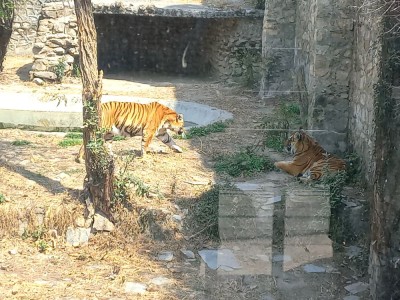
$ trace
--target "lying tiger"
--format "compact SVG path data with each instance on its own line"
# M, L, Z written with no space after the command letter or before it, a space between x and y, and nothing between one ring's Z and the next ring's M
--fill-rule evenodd
M101 122L101 127L107 131L104 137L106 141L112 141L113 135L120 135L130 137L142 135L141 152L142 156L148 151L148 147L154 136L175 151L181 153L182 149L177 145L167 131L167 129L175 132L180 135L184 135L184 124L183 115L176 112L168 107L157 102L153 102L148 104L142 104L130 102L107 102L101 104L101 111L102 115ZM81 162L84 158L84 148L82 144L76 161Z
M326 171L335 172L346 169L346 165L345 161L333 155L326 152L312 137L307 134L304 130L300 129L300 130L292 134L285 143L286 149L294 155L293 161L283 161L275 162L276 167L294 176L299 177L303 180L307 181L310 180L319 180Z

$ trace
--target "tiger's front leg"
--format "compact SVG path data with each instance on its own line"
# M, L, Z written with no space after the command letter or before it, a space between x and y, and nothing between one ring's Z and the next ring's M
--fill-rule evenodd
M183 151L175 142L172 138L167 132L168 131L162 131L164 132L159 132L156 136L159 140L165 144L171 149L179 153L182 153Z
M275 167L280 169L286 172L291 175L296 177L302 174L303 170L304 169L300 168L293 163L293 161L278 161L280 162L275 162L274 165Z

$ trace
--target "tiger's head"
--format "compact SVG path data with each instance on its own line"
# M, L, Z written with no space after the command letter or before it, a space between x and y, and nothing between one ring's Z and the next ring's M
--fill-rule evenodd
M315 144L315 142L304 130L300 128L300 129L292 134L285 142L285 149L293 155L298 153L307 151L311 146Z
M172 114L170 114L167 119L163 125L163 128L168 129L180 135L184 135L185 131L184 126L184 121L183 116L182 114L174 113Z

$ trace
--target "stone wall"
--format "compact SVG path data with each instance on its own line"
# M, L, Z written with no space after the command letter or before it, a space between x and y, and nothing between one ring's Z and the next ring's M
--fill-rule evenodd
M292 0L274 0L266 2L262 32L262 56L264 73L261 76L261 82L260 97L264 99L291 93L293 84L293 59L295 52L295 29L296 7L296 1Z
M306 128L313 131L313 135L329 152L346 152L347 127L349 99L349 88L353 35L353 12L351 8L351 1L318 1L314 0L304 1L283 1L273 0L268 2L264 20L263 41L263 55L267 64L264 75L260 95L266 97L271 97L286 94L293 94L300 100ZM272 59L273 69L269 68Z
M10 42L8 46L8 53L12 55L12 54L23 55L32 53L32 48L35 41L37 28L38 28L38 20L40 15L41 9L41 2L38 0L25 0L23 1L16 1L15 14L13 25L13 31Z
M31 79L38 78L48 80L59 80L71 73L75 62L78 63L78 54L77 25L74 10L73 2L56 2L52 3L44 3L39 20L36 39L32 49L34 56L34 61L30 75Z
M351 98L349 116L349 138L353 148L362 158L366 179L372 183L375 168L373 161L375 137L374 126L374 100L375 96L374 85L379 81L379 76L381 44L380 34L382 30L379 25L381 16L377 14L366 13L366 11L362 11L358 14L357 27L356 26L353 54L353 65L351 77Z
M216 75L222 80L233 78L237 81L245 82L250 77L255 77L254 81L258 81L260 66L262 15L255 10L235 10L222 12L214 10L200 12L196 10L181 11L176 9L166 11L154 9L154 7L142 8L129 5L119 7L98 5L94 7L96 28L98 35L98 51L99 67L107 73L123 71L143 71L192 75ZM66 75L71 72L74 64L78 59L76 21L72 2L55 2L43 4L36 40L33 48L34 60L31 77L52 80L58 75L56 71L65 68ZM191 15L204 14L204 18L191 17ZM250 15L244 18L236 16L241 13ZM248 62L250 52L252 61Z
M218 74L219 79L226 80L251 86L259 82L260 78L262 64L261 63L261 47L262 19L214 19L209 24L206 36L205 36L210 66L213 73Z

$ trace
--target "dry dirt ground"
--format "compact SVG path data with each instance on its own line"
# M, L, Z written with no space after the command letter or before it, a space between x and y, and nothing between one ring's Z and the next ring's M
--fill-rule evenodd
M137 96L158 99L170 99L185 100L209 105L229 111L235 116L225 133L215 133L205 137L176 141L185 150L181 155L164 149L165 154L154 153L143 159L128 160L128 174L150 188L150 197L133 196L132 205L148 210L184 216L183 225L170 221L165 224L169 229L168 238L159 241L148 234L138 232L144 225L137 222L137 215L121 208L121 219L114 232L93 234L86 246L74 248L66 245L64 239L67 227L75 224L84 213L83 197L84 165L75 163L74 158L80 146L61 147L57 144L64 138L59 134L7 129L0 130L0 195L4 196L0 209L0 299L216 299L268 299L262 293L260 284L247 283L241 278L231 278L221 283L199 267L199 256L193 261L187 261L179 252L180 248L195 250L213 246L213 242L199 235L189 241L184 238L199 231L184 219L188 213L184 208L190 209L201 195L212 189L214 183L222 181L212 169L212 158L219 154L233 152L258 141L260 132L253 129L258 120L272 108L259 101L255 94L237 87L229 87L220 82L187 78L124 74L108 77L106 73L103 90L104 94ZM27 73L31 63L30 57L7 57L4 73L0 75L0 93L5 90L39 92L54 95L68 93L80 93L81 86L79 79L70 79L61 84L36 85L28 81ZM138 149L140 144L136 138L112 143L115 151L120 157L121 169L129 156L129 149ZM139 282L147 284L148 288L145 294L136 296L124 290L126 282ZM32 217L46 210L45 231L40 233ZM157 261L157 254L163 250L174 251L175 257L171 262ZM152 284L151 280L161 276L168 278L168 283L162 285ZM29 141L27 145L14 145L17 140ZM154 141L151 147L158 149L163 146ZM327 297L321 298L310 295L309 299L336 299ZM21 220L26 220L25 235L22 228ZM49 233L47 229L57 229L57 235ZM332 284L320 283L326 287Z

